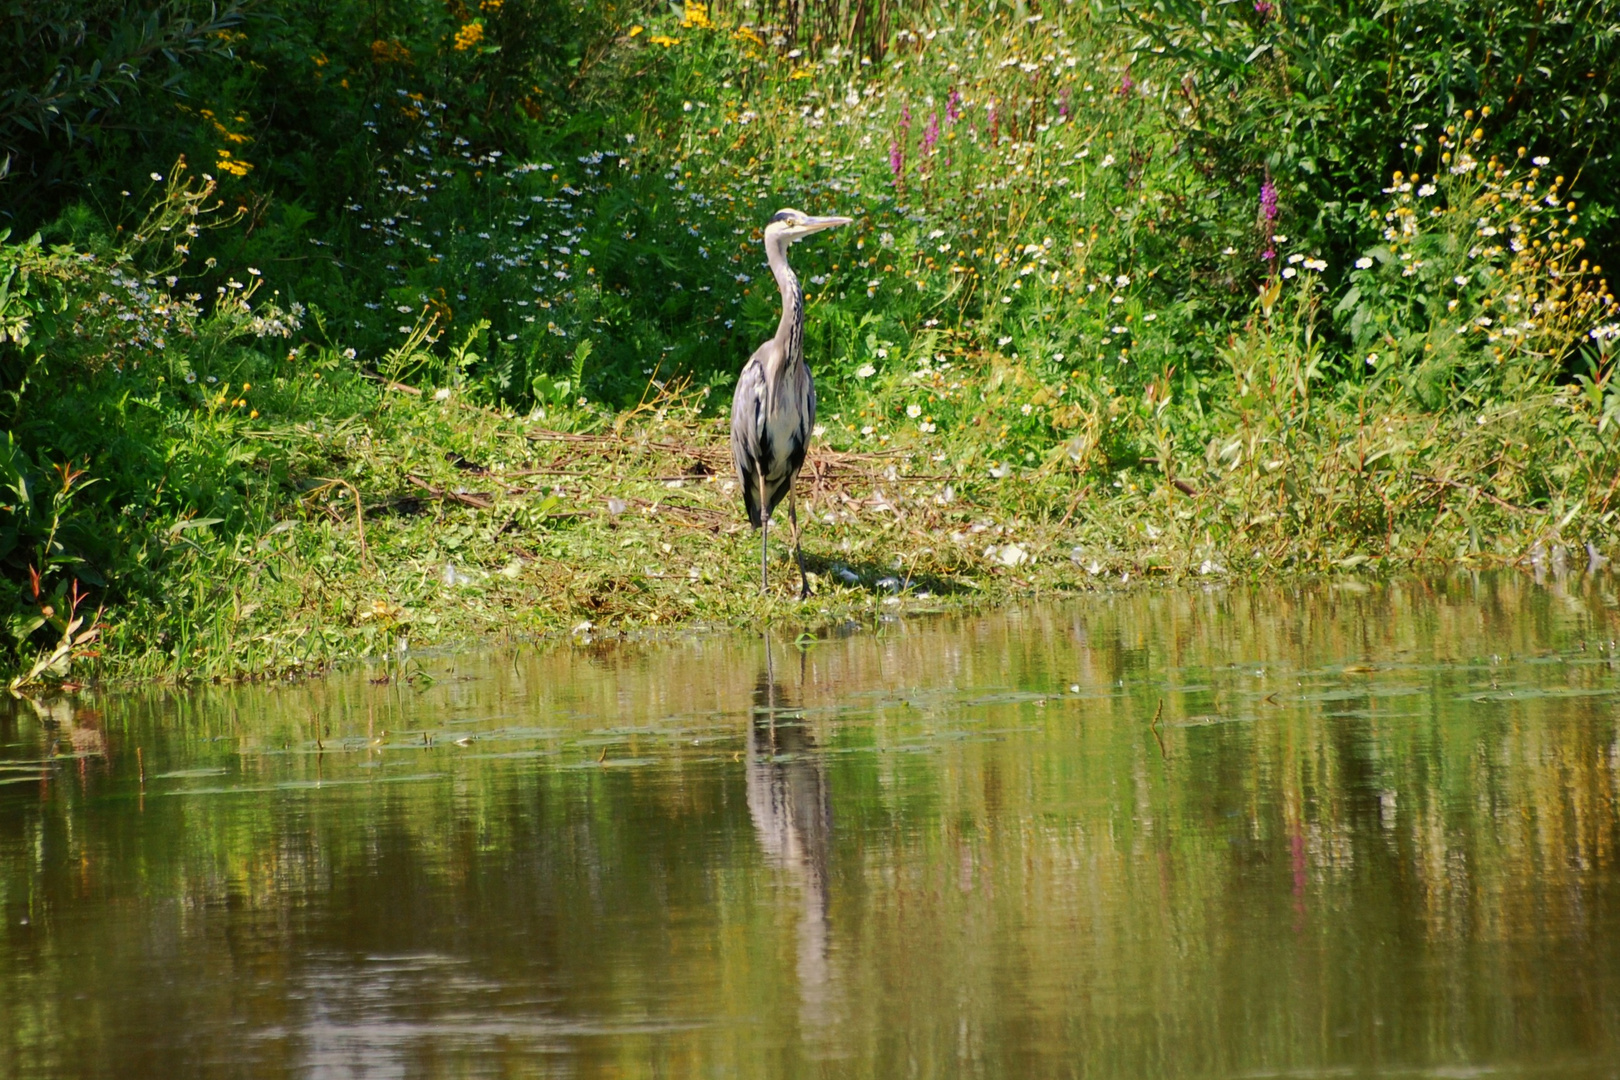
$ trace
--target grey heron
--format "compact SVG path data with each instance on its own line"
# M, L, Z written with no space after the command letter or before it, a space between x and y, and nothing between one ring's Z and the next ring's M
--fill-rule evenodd
M768 590L768 527L771 514L782 499L787 496L801 583L801 600L810 594L804 568L792 484L803 464L815 419L816 400L813 379L805 362L803 346L804 310L803 290L787 261L787 248L795 241L821 230L850 223L852 219L839 216L812 217L792 208L778 211L763 230L767 261L781 292L783 311L775 334L755 351L743 368L732 402L731 447L750 525L761 530L761 592Z

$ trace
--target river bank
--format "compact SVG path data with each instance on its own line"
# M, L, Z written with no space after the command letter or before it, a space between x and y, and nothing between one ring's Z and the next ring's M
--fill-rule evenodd
M113 682L280 677L368 656L407 676L410 650L551 638L587 641L652 631L773 624L789 633L897 613L974 607L1164 582L1391 575L1419 568L1523 566L1528 573L1579 572L1616 550L1606 531L1587 548L1552 509L1516 506L1471 480L1467 461L1500 452L1513 436L1480 424L1460 425L1455 439L1431 431L1416 465L1356 468L1355 451L1380 463L1414 434L1387 412L1334 432L1329 409L1310 444L1278 443L1235 427L1224 435L1246 449L1235 460L1148 462L1098 476L1076 470L1068 458L1026 466L996 460L970 441L908 442L864 452L816 445L798 485L812 597L800 603L784 513L773 532L771 589L759 593L758 537L742 516L722 420L671 394L624 415L587 408L521 416L443 395L367 383L373 412L301 427L302 441L276 444L309 472L295 497L261 505L252 531L218 536L217 521L164 531L170 603L103 614L99 655L83 656L56 678Z

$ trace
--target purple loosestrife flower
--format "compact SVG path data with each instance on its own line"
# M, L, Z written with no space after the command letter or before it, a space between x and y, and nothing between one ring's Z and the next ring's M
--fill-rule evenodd
M899 139L893 139L891 143L889 154L889 164L895 185L898 186L901 182L904 171L904 155Z
M1135 88L1136 84L1127 70L1123 75L1119 89L1120 96L1129 96Z
M1260 194L1260 210L1262 218L1269 233L1271 225L1275 223L1278 216L1278 192L1272 180L1268 178L1263 182Z
M953 123L959 119L961 115L961 95L957 90L953 89L950 93L947 102L946 109L946 113L948 121Z
M937 113L931 113L929 122L924 135L924 153L932 154L939 138L939 122Z
M1273 14L1275 10L1275 5L1269 0L1255 0L1253 6L1260 18L1262 22L1267 21Z
M1070 90L1069 86L1064 86L1060 92L1059 105L1059 116L1065 118L1069 117Z
M1272 180L1268 176L1262 184L1259 209L1262 229L1266 246L1260 258L1268 261L1275 258L1276 252L1271 246L1271 239L1279 212L1278 205L1278 192Z
M902 112L901 123L901 127L903 131L909 131L911 124L911 117L909 107L905 107Z

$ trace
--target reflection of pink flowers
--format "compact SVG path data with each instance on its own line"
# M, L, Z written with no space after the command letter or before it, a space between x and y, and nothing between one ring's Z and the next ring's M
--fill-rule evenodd
M931 113L929 123L925 130L924 141L924 153L932 153L938 141L940 129L937 113Z
M953 89L950 93L946 105L946 110L947 120L953 123L959 119L961 115L961 108L960 110L961 98L959 92Z

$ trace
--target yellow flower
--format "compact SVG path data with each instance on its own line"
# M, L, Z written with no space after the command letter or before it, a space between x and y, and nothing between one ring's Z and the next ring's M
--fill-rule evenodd
M681 39L659 34L654 34L649 37L650 42L667 48L679 43Z
M466 51L475 47L481 42L484 36L484 27L481 21L471 21L461 26L455 35L454 46L455 51Z
M410 61L410 51L406 46L396 41L378 39L373 41L370 46L373 62L378 63L401 63Z
M628 37L633 38L644 32L644 27L640 25L633 25L628 32Z
M358 616L359 621L381 620L387 622L397 621L405 615L405 610L384 600L374 600L369 610L362 611Z
M765 41L756 31L751 28L746 26L741 26L732 35L735 40L746 41L760 47L764 47Z
M681 25L684 29L699 28L707 29L713 28L713 24L709 17L709 5L695 0L684 0L683 7L683 17Z
M217 167L225 172L238 177L245 176L254 166L248 162L233 158L229 150L220 149L216 151L218 155Z
M790 80L796 80L809 79L813 77L813 74L809 69L801 68L796 70L789 76Z

